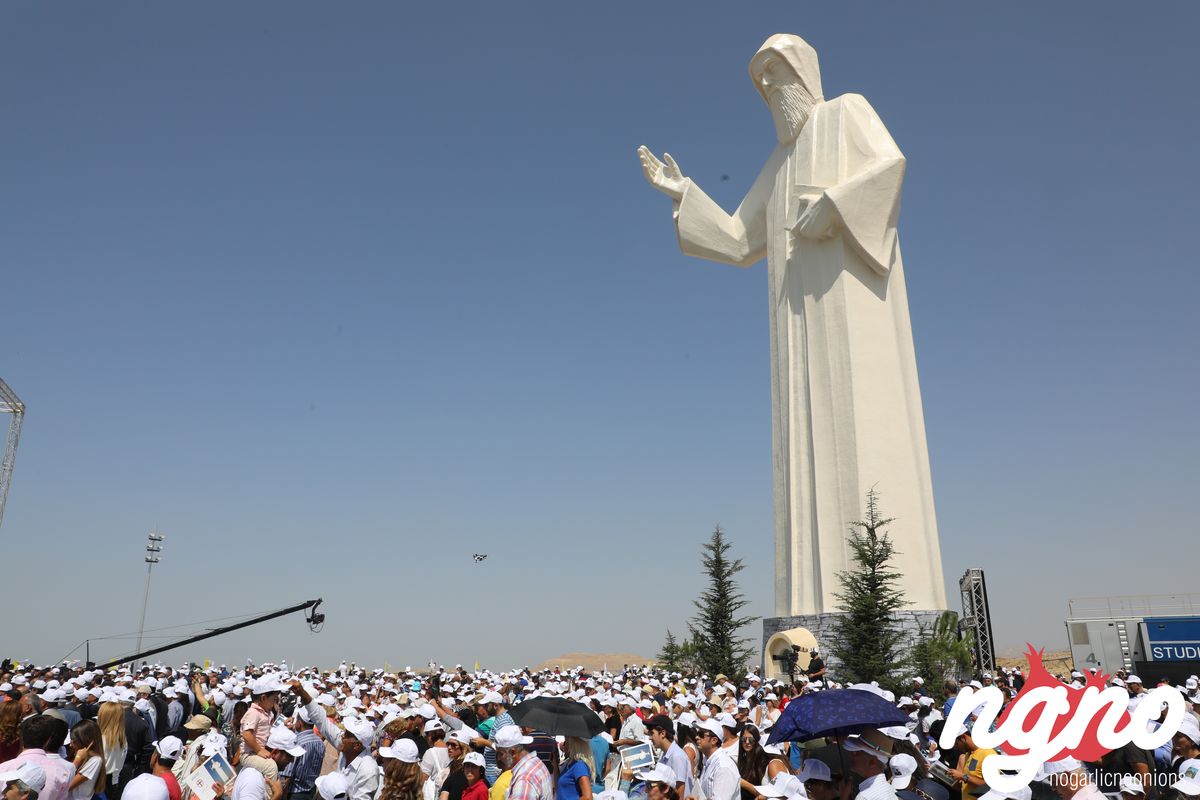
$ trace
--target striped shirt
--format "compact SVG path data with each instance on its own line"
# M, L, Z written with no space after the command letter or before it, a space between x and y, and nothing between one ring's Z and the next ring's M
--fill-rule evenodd
M323 740L314 733L312 729L304 729L297 734L296 743L305 750L305 754L289 763L282 773L285 777L291 777L291 793L304 793L313 791L315 787L315 779L320 775L325 754L325 745Z

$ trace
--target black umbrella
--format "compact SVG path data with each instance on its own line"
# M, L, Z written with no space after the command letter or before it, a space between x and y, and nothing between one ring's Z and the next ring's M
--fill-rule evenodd
M541 696L522 702L510 709L509 714L518 725L534 729L552 735L572 736L589 739L603 730L603 721L589 708L572 700L559 697Z

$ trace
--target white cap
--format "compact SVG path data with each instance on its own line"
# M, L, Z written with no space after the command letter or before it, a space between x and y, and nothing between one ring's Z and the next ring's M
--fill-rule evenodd
M1130 675L1126 677L1125 682L1127 684L1135 684L1142 685L1142 680L1136 675Z
M889 766L893 777L890 782L893 787L898 790L907 789L911 783L912 777L918 766L915 758L907 753L901 753L890 757Z
M359 740L365 748L370 748L373 742L375 734L375 726L367 720L355 717L350 717L345 720L344 725L346 731Z
M486 767L485 761L482 754L475 752L470 752L463 758L463 764L471 764L483 769Z
M169 800L169 793L165 782L162 778L149 774L143 774L134 778L127 783L122 793L122 798L129 798L129 800Z
M316 778L315 784L318 795L324 800L340 800L348 797L348 783L343 773L337 770Z
M664 764L658 764L650 769L636 773L635 777L641 780L649 782L661 782L673 787L677 782L677 776L674 770L670 767Z
M444 725L439 720L433 719L435 720L428 720L423 727L423 733L428 733L434 731L444 731L445 729Z
M1140 776L1134 774L1122 776L1119 786L1119 791L1123 794L1138 794L1145 796L1146 792L1142 783Z
M1182 762L1178 768L1179 779L1172 784L1170 788L1177 790L1187 795L1192 796L1200 795L1200 759L1189 759Z
M298 745L295 733L282 726L275 726L270 731L265 746L270 749L283 751L294 757L302 757L305 753L304 748Z
M381 757L389 759L394 759L406 763L415 763L419 761L419 752L416 743L410 739L404 738L393 741L392 747L383 747L378 750Z
M719 739L723 739L724 735L724 727L715 719L710 718L696 723L693 727L699 730L711 732Z
M5 786L12 781L20 781L32 790L40 795L44 790L47 778L44 769L40 766L30 762L26 762L8 771L0 773L0 785Z
M155 748L161 758L174 760L178 759L182 751L183 744L179 738L174 736L166 736L155 745Z
M832 774L828 765L824 762L814 757L809 756L804 761L801 771L796 775L801 782L812 780L827 782L832 782Z
M1010 792L1004 792L993 788L980 797L980 800L987 798L987 800L1031 800L1032 796L1032 788L1028 785Z
M533 743L532 737L523 735L519 727L512 724L507 724L493 731L493 739L497 748L511 748L520 745L525 745Z
M485 693L480 702L484 704L490 704L503 703L504 699L497 691L490 691Z

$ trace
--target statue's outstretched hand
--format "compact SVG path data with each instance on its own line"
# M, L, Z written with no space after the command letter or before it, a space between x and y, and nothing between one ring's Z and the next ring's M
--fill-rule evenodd
M649 183L660 191L677 201L681 200L687 185L688 179L684 177L679 167L669 153L664 153L665 164L654 155L645 145L638 147L638 153L644 174Z

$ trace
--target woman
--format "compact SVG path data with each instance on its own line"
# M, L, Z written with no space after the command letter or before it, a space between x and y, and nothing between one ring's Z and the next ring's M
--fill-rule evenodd
M469 746L462 739L467 737L460 731L455 731L447 741L447 745L450 761L446 769L446 776L443 782L438 796L440 800L462 800L462 795L467 786L467 778L463 771L463 765L465 756L469 750Z
M557 782L557 800L592 800L592 776L595 770L590 742L579 737L567 736L563 742L564 760L560 765Z
M424 800L422 789L426 779L420 768L419 764L415 762L410 763L395 759L386 759L384 769L384 783L378 800Z
M684 751L690 761L693 782L698 781L701 771L702 757L695 742L695 732L693 726L696 722L695 715L690 712L683 712L678 719L679 723L676 727L675 741Z
M119 800L123 787L119 781L120 774L125 764L128 749L126 735L124 706L116 702L105 702L100 705L97 718L101 735L104 758L104 772L106 776L107 796L110 800Z
M746 724L742 730L738 752L737 763L741 779L740 783L742 800L755 800L758 796L757 787L775 775L770 774L769 765L778 759L764 750L760 743L760 732L753 724ZM786 771L786 765L781 760L773 772Z
M71 747L74 751L73 763L76 769L76 774L69 784L68 800L91 800L93 795L103 793L105 789L105 752L100 727L95 721L86 720L77 724L70 732Z
M22 748L19 732L19 725L21 714L19 703L10 699L0 704L0 763L16 758Z
M242 720L251 705L242 699L235 703L231 717L230 729L233 733L227 737L228 741L227 757L231 766L238 767L241 759L241 744L242 740L239 732Z
M464 756L463 772L466 777L467 785L463 794L464 800L488 800L488 787L484 780L485 762L481 754L473 752Z

